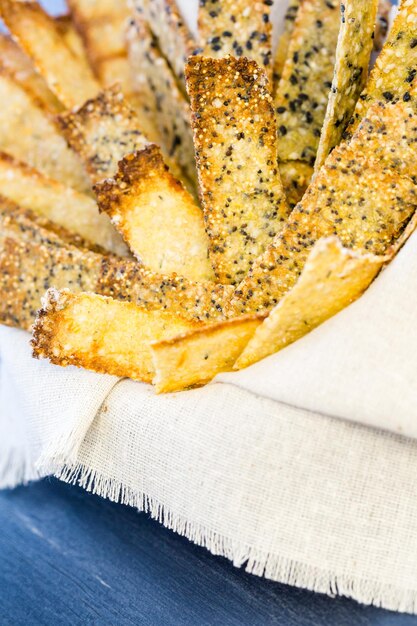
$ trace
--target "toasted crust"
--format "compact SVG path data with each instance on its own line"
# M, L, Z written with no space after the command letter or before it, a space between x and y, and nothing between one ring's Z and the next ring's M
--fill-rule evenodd
M135 91L143 103L144 108L147 107L155 123L164 151L171 159L176 160L189 180L196 186L196 173L192 135L190 124L190 108L185 96L179 88L178 83L169 65L161 53L156 39L143 19L137 17L130 25L127 38L132 75Z
M173 311L154 310L138 306L132 303L118 301L95 294L75 294L65 291L48 290L43 302L43 307L39 312L34 326L32 344L34 357L39 358L47 358L53 363L63 366L74 365L95 371L146 382L151 382L154 374L150 343L197 327L201 324L183 319Z
M197 45L188 28L183 18L175 0L131 0L133 6L135 7L138 14L142 14L144 18L157 38L159 47L178 78L180 88L185 92L185 88L184 69L187 59L196 51Z
M222 58L229 54L238 57L247 57L257 62L260 67L264 69L268 77L272 82L272 26L270 15L272 2L254 2L250 0L208 0L203 0L200 4L198 22L200 37L200 43L203 55L215 58Z
M378 0L348 0L343 6L342 18L336 52L335 70L324 122L319 144L315 166L316 171L321 167L330 151L340 143L345 129L354 111L356 103L366 83L370 59L374 41L373 37L378 6Z
M150 144L141 151L129 155L119 162L119 169L115 178L107 180L95 187L100 209L108 214L114 224L139 260L151 270L168 274L175 272L192 280L213 280L213 271L208 258L208 240L205 230L202 212L180 182L173 177L163 159L160 149L155 144Z
M297 203L301 200L311 180L313 173L313 167L306 162L294 160L294 161L279 162L279 170L283 186L289 206L291 209L295 207Z
M147 145L147 139L140 130L138 119L135 113L128 105L119 87L115 86L101 92L98 97L85 103L81 108L58 117L62 132L73 149L79 154L87 169L93 182L97 182L105 178L113 176L117 170L118 162L127 154L141 149Z
M275 96L287 57L292 34L294 30L295 22L301 2L301 0L290 0L284 18L284 29L279 39L274 58L273 69L273 92Z
M153 381L158 393L163 393L179 391L208 383L219 373L231 370L235 362L262 321L264 316L260 315L247 315L237 319L228 320L214 324L171 338L152 343L151 348L156 375Z
M193 116L192 120L201 195L208 234L210 238L210 257L219 281L235 284L245 275L255 259L266 247L280 230L288 214L288 210L278 170L275 117L266 76L255 62L244 58L211 59L197 56L191 58L187 66L187 78Z
M133 261L80 249L63 241L57 234L45 226L45 220L35 219L31 213L15 207L10 203L0 203L0 292L4 295L0 303L0 322L28 329L33 322L34 314L39 307L40 299L46 289L53 286L58 289L69 288L73 291L89 291L123 300L132 301L144 307L174 310L187 319L207 321L224 318L226 305L231 296L230 288L208 282L195 283L174 275L168 276L153 273Z
M88 247L93 248L98 247L122 256L128 255L126 247L110 222L107 216L99 214L96 202L89 196L82 194L63 184L47 177L28 165L18 161L9 155L0 152L0 194L10 199L25 209L29 209L38 214L73 232L89 243Z
M337 235L345 247L383 255L402 233L417 208L417 193L412 180L380 167L377 162L367 158L362 154L356 155L355 150L347 146L336 147L317 175L301 201L292 212L285 228L268 249L256 262L248 277L244 279L236 291L231 311L242 311L271 309L295 284L305 264L312 247L321 237Z
M370 75L366 87L358 101L352 118L345 134L345 138L350 138L367 112L371 105L377 102L393 103L401 99L408 101L411 97L411 84L416 76L417 58L417 4L412 0L403 0L401 3L387 39Z
M390 260L391 255L379 256L357 252L343 248L336 237L319 240L312 249L299 279L291 291L286 294L265 320L257 329L235 364L234 369L242 369L276 352L305 335L357 299L367 288L385 263Z
M13 40L10 36L0 32L0 68L3 68L18 83L27 91L33 94L34 98L41 102L44 108L54 114L59 113L62 109L62 105L52 92L48 88L44 80L36 71L33 64L29 58Z
M15 39L33 61L38 71L44 78L48 86L65 107L73 107L79 105L86 100L95 96L99 90L99 86L95 79L89 66L70 49L62 37L59 28L52 18L46 14L37 2L17 2L13 0L0 0L0 14Z
M305 0L300 6L297 16L281 78L275 97L275 104L279 137L278 149L280 160L303 160L313 165L316 155L333 76L336 47L340 25L339 4L336 0Z
M29 164L45 174L81 191L90 191L91 189L86 173L78 157L70 150L40 101L36 100L32 93L20 84L9 74L4 69L0 71L0 96L2 104L0 108L0 149Z

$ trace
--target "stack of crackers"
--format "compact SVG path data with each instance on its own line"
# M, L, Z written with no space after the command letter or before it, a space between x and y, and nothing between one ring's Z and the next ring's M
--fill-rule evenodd
M193 38L174 0L68 0L68 15L53 19L36 1L0 0L0 14L10 34L0 35L0 293L0 323L32 331L34 356L62 366L73 365L154 384L157 392L178 391L209 382L218 373L247 367L291 344L359 297L414 231L417 217L416 154L417 0L403 0L388 36L380 49L387 20L387 4L372 0L291 0L277 50L273 53L271 16L274 0L200 0L198 38ZM371 55L378 56L370 74Z

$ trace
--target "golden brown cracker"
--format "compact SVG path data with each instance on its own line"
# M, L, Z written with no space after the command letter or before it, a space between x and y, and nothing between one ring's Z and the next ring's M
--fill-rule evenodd
M236 284L243 278L255 259L273 239L283 226L289 210L284 195L278 169L275 116L266 76L255 62L242 58L213 59L195 56L191 58L186 69L193 117L194 137L201 195L207 230L210 240L210 257L219 282Z
M345 129L352 116L357 101L366 83L368 68L373 47L373 38L378 4L378 0L346 0L342 5L342 18L336 53L335 70L324 122L321 134L315 165L316 171L321 167L331 150L340 143Z
M318 147L333 77L336 48L340 24L339 2L335 0L304 0L299 9L289 45L287 57L275 96L275 104L279 137L278 150L280 160L303 160L313 165Z
M198 20L201 54L213 58L222 58L228 55L236 57L246 57L256 61L261 68L265 70L268 77L272 82L272 25L270 18L272 0L221 0L201 0L200 4Z

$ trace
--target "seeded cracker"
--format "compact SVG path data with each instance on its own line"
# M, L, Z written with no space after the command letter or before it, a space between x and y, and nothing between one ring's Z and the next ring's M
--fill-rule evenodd
M136 257L150 270L165 274L176 273L192 280L213 280L213 271L208 258L208 238L205 230L202 212L180 182L173 177L163 160L160 150L156 145L151 144L139 152L129 155L119 162L119 169L115 178L106 180L95 188L100 209L108 214Z
M351 118L357 101L366 83L369 63L373 46L373 37L378 4L378 0L347 0L341 4L342 19L336 53L335 71L315 164L316 171L321 167L330 151L339 144L346 126Z
M272 50L271 46L272 26L270 19L270 12L273 1L268 0L216 0L200 0L200 5L198 23L202 55L214 58L222 58L228 55L236 57L247 57L257 62L259 66L265 70L269 79L272 80Z
M237 361L234 369L242 369L278 351L300 338L347 306L361 295L379 272L384 263L390 261L390 256L379 256L357 252L343 248L337 238L320 239L312 249L300 277L292 290L287 293L264 321L257 329Z
M127 104L118 86L104 90L97 98L87 102L79 109L59 117L61 128L68 142L79 155L84 162L93 182L97 182L116 173L118 163L126 154L139 150L147 145L147 139L140 131L137 117Z
M162 393L180 391L195 386L206 384L219 373L231 370L236 360L262 321L263 315L247 315L235 320L228 320L151 344L151 348L156 375L153 381L157 392Z
M314 165L334 71L335 54L340 25L339 4L338 0L305 0L300 6L288 50L288 54L275 97L279 140L278 151L280 160L302 160Z
M33 94L20 84L4 69L0 69L0 149L29 164L43 173L81 191L90 191L90 185L85 171L78 157L69 148L45 109L41 101L36 99Z
M357 156L355 150L347 146L340 146L333 151L300 202L292 212L285 228L268 249L256 262L248 277L243 280L236 291L231 308L232 314L254 310L271 309L296 282L305 264L312 247L321 238L337 234L343 246L356 250L383 255L394 241L400 236L417 207L417 193L413 182L407 178L379 167L378 163L361 155Z
M206 321L223 319L225 304L230 298L233 290L229 287L206 282L193 283L184 278L153 273L131 260L94 253L71 245L56 234L56 228L45 227L45 221L9 203L0 202L0 292L8 296L0 300L0 321L5 324L19 327L28 330L40 305L40 298L49 287L68 288L75 292L92 292L122 300L132 301L143 307L158 308L162 310L172 310L189 320Z
M350 137L372 104L380 101L387 102L395 102L401 99L406 102L411 100L410 87L417 73L417 3L413 0L403 0L401 3L387 39L371 73L365 89L357 103L351 123L347 130L346 136Z
M219 282L236 284L242 279L256 258L281 229L288 214L288 209L278 171L275 116L265 74L253 60L229 58L216 60L202 57L191 57L186 72L193 116L194 138L201 196L210 243L210 257Z
M162 52L178 79L178 84L185 94L185 87L184 68L189 56L195 53L197 45L188 28L183 18L175 0L130 0L138 13L142 15L156 37L160 48Z
M295 22L301 1L302 0L290 0L284 19L284 29L279 39L274 59L273 69L274 89L274 93L275 95L287 56L292 34L294 29Z
M35 213L75 233L92 244L119 255L127 256L127 250L121 238L112 225L108 217L99 213L98 206L94 199L42 174L38 171L6 154L0 152L0 195L11 200L23 208L31 210Z
M0 32L0 68L2 68L18 83L27 91L33 94L33 97L40 101L45 109L55 114L61 111L63 107L47 86L43 78L38 74L29 58L23 52L10 36Z
M166 153L179 164L189 180L196 186L196 173L193 142L190 121L190 108L187 98L178 87L178 83L169 65L161 53L156 40L146 23L139 17L132 22L128 32L129 54L134 85L139 98L150 107L150 111L157 129Z
M74 107L95 96L99 90L99 86L95 79L89 66L80 57L75 55L62 38L59 27L50 16L46 14L37 2L23 2L12 0L0 0L0 14L6 25L19 44L33 61L38 71L44 78L48 86L65 107Z
M94 294L73 294L67 291L48 290L43 302L43 307L35 321L32 343L34 356L38 358L47 358L53 363L63 366L73 365L95 371L146 382L151 382L154 375L154 371L150 349L150 343L196 328L202 324L183 319L172 311L155 310L138 306L132 303L122 302Z
M287 201L291 209L301 200L311 180L313 174L313 170L312 166L305 162L301 161L288 161L284 162L279 162L279 169L283 187L286 195Z
M417 184L417 115L412 102L405 102L401 100L393 104L378 103L371 106L353 136L350 142L351 149L358 154L371 154L381 167L393 170L403 176L408 176Z

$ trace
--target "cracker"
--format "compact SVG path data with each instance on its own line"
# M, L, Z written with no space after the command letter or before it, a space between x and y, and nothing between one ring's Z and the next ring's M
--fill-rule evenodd
M297 203L301 200L311 180L313 173L313 167L306 162L294 160L296 161L289 161L279 162L279 170L283 186L289 206L291 209L295 207Z
M272 81L272 25L270 18L272 0L266 0L255 1L250 0L201 0L198 19L201 52L205 57L220 58L230 55L237 57L247 57L257 62L260 67L264 69L268 77Z
M94 199L42 174L38 171L6 154L0 152L0 195L10 199L25 209L29 209L68 230L73 232L94 245L119 255L126 256L128 251L121 238L112 225L108 217L99 213L98 206Z
M43 78L38 74L29 58L23 52L10 36L0 32L0 68L4 68L7 73L27 91L33 94L34 98L40 101L45 109L54 114L62 111L62 106L59 101L47 86Z
M344 248L336 237L330 237L318 241L311 250L302 273L292 290L287 293L257 329L235 364L234 369L242 369L278 351L302 337L357 299L367 288L385 263L390 260L390 256L378 256L355 251Z
M34 326L32 343L33 355L37 358L48 358L50 362L64 367L71 365L122 377L128 377L138 381L151 382L154 375L154 371L150 347L151 343L197 327L202 325L182 318L173 311L167 311L147 309L128 302L123 302L90 293L74 294L68 291L49 290L42 302L43 307L39 312Z
M152 343L151 348L156 374L153 381L158 393L179 391L208 383L219 373L231 370L236 360L261 323L263 318L259 315L247 315L238 319L221 322L208 326L168 339Z
M378 0L348 0L342 4L342 20L336 52L335 70L315 164L316 171L322 166L330 151L340 143L345 129L352 116L357 101L366 83L368 68L373 47L373 39L375 23L378 6Z
M213 59L195 56L190 59L186 72L193 116L194 137L201 196L210 243L210 257L219 282L236 284L243 278L255 259L266 247L281 229L288 214L288 208L283 191L278 169L275 116L266 76L255 62L244 58Z
M335 55L340 24L339 3L335 0L305 0L300 6L288 50L287 57L275 97L279 140L278 149L280 160L302 160L314 165L334 71Z
M230 287L207 282L196 283L181 277L154 274L136 262L109 255L105 256L75 247L69 240L65 241L36 216L10 204L0 202L0 292L4 297L0 299L0 322L28 329L32 323L42 295L48 287L69 288L74 292L88 291L122 300L132 301L143 307L173 310L186 319L206 322L224 318L226 305L234 290Z
M88 65L86 50L83 40L75 26L71 15L66 14L55 17L55 22L59 29L60 33L66 44L76 56L80 58L83 63Z
M349 126L346 131L345 137L349 138L362 120L371 105L379 101L388 102L395 102L401 99L406 102L411 100L410 87L417 73L417 4L412 0L403 0L401 3L385 44L370 74L368 82L358 101Z
M37 2L24 2L12 0L0 0L0 14L12 35L23 49L33 61L38 71L44 78L48 86L65 107L74 107L95 96L99 90L99 86L95 79L89 66L70 49L61 36L60 29L53 19L40 6Z
M399 176L396 172L385 170L375 161L361 154L357 156L355 150L347 146L340 146L333 151L303 198L290 215L286 227L264 254L255 263L252 270L237 289L231 307L234 314L251 310L268 310L274 307L295 284L306 262L311 249L320 238L337 234L343 246L382 256L402 233L417 208L417 192L411 179Z
M279 83L286 60L287 59L288 51L298 12L302 0L290 0L284 17L284 29L279 39L274 58L273 69L274 88L273 90L275 95Z
M387 168L394 171L403 176L408 176L417 184L416 158L417 150L417 117L415 109L411 102L401 101L392 104L377 103L370 107L350 141L350 147L358 154L370 154L378 163L380 167Z
M0 70L0 98L2 103L0 109L0 149L29 164L46 175L61 181L80 191L91 191L87 175L78 157L69 148L40 101L35 99L32 93L20 84L4 70Z
M60 116L59 120L62 131L67 140L74 150L79 154L87 169L93 182L97 182L105 178L113 176L117 171L118 163L125 155L145 147L148 142L146 138L139 129L139 123L136 115L126 102L119 87L115 86L102 91L97 98L86 102L81 108Z
M139 15L143 15L157 39L159 47L178 79L179 86L185 94L185 89L184 68L188 58L195 52L197 45L187 26L183 18L175 0L131 0Z
M95 187L100 209L109 215L112 221L139 260L151 270L167 274L175 272L192 280L213 280L213 271L208 258L208 239L205 230L202 212L180 182L174 178L165 164L160 149L154 144L150 144L141 151L127 156L119 164L119 169L115 179L108 179Z
M128 32L129 55L135 91L147 105L154 120L163 146L169 157L177 162L190 180L196 185L196 175L193 140L190 124L190 107L184 95L180 90L170 67L161 53L155 38L144 21L138 17L132 22Z

